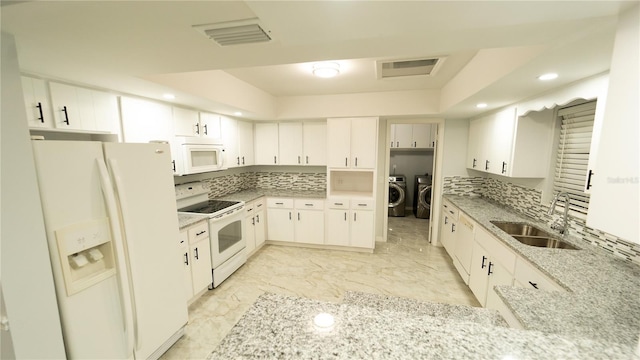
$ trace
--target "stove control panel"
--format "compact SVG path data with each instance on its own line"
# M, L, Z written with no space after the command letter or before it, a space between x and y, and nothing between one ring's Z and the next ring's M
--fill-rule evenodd
M206 182L189 182L191 183L180 184L175 186L175 192L177 201L178 200L195 196L204 194L208 194L209 188Z

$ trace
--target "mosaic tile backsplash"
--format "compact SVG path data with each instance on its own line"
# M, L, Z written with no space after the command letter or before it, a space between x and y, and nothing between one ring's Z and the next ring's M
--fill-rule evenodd
M541 203L542 194L540 190L533 189L492 178L454 176L456 177L445 177L443 193L465 196L482 196L514 209L536 220L544 222L550 225L561 221L562 215L558 210L552 215L547 214L549 206ZM604 249L609 252L624 259L640 265L640 245L628 242L615 236L587 226L585 220L570 216L569 227L569 232L580 237L585 240Z
M326 190L326 173L308 173L286 172L247 172L245 173L235 174L206 179L210 187L209 197L214 198L223 196L232 193L248 189L270 189L324 191Z

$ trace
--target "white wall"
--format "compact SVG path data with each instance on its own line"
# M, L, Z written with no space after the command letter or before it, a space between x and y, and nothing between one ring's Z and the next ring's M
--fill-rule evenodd
M1 82L2 94L0 155L1 153L1 225L1 262L2 288L7 314L10 322L11 336L16 359L65 359L65 353L49 255L31 145L28 131L17 55L13 36L2 33L1 46L2 61ZM4 347L1 358L5 358Z

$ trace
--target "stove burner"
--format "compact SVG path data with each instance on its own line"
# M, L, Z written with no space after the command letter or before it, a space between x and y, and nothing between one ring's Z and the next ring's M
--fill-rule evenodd
M237 201L208 200L210 201L201 203L186 207L180 210L180 212L185 212L203 214L213 214L226 208L234 205L240 203Z

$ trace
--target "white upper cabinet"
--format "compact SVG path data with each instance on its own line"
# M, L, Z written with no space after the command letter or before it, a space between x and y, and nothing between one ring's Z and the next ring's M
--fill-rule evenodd
M197 111L173 106L173 114L174 132L176 136L199 136L200 131L201 132L199 119L199 115Z
M639 166L640 162L638 147L639 141L639 116L638 99L640 95L638 79L640 75L638 66L640 50L640 41L638 29L639 21L636 8L621 14L615 40L610 73L610 77L602 128L597 149L595 165L592 171L590 204L587 217L587 225L614 235L631 242L640 243L638 220L640 216L638 200L640 196Z
M378 118L332 118L327 120L327 134L328 166L333 168L370 169L375 168Z
M239 154L238 147L238 131L237 122L235 119L223 116L221 118L221 127L222 139L225 149L225 164L227 168L238 167L240 164Z
M303 122L303 138L302 140L304 157L303 164L306 165L325 166L327 163L326 159L327 157L327 126L326 122Z
M279 160L280 165L303 165L303 128L302 123L297 122L278 123L278 139L280 159Z
M145 143L151 141L170 141L173 139L172 114L171 106L162 103L149 101L137 98L121 97L121 108L123 132L124 141L137 143L140 142Z
M312 165L321 166L326 165L326 122L284 122L282 123L255 123L255 142L256 164L265 165Z
M62 129L106 132L119 133L118 103L116 95L84 88L78 87L52 82L49 83L50 88L55 128Z
M253 124L249 122L243 121L237 121L238 137L238 156L239 166L245 166L254 165L254 135Z
M54 125L45 80L22 76L22 85L27 117L28 128L53 128Z
M204 112L200 112L200 136L218 140L222 143L221 122L221 116L217 114L210 113Z
M524 115L517 118L516 107L508 107L496 113L476 119L470 120L467 160L467 168L509 177L530 178L542 178L547 176L552 143L553 125L553 119L549 117L537 117Z
M433 148L435 144L434 139L435 132L432 124L391 124L391 139L390 148L396 148L407 149L411 148L420 149Z
M255 123L255 165L279 165L279 153L278 149L279 145L279 131L277 123Z

